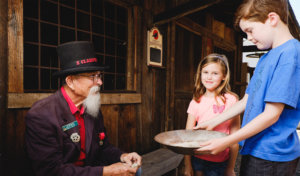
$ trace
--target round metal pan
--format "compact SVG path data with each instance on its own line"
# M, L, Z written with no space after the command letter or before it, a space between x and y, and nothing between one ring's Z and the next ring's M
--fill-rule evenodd
M208 140L216 138L220 138L226 136L227 134L215 131L201 130L176 130L172 131L169 131L160 133L154 137L154 140L159 143L163 145L177 153L189 155L193 155L194 153L194 149L200 148L200 143L201 143Z

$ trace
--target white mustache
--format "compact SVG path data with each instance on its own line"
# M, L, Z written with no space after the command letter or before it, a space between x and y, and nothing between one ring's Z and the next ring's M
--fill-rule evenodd
M89 94L93 94L100 93L100 87L98 86L93 86L90 90Z
M100 88L99 86L95 86L91 88L88 97L84 100L83 104L86 109L86 112L95 118L97 118L97 117L99 113L101 104Z

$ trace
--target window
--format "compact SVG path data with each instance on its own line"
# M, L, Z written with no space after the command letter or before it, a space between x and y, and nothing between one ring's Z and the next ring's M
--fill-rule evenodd
M60 69L56 49L57 45L70 41L79 40L83 40L92 41L98 58L104 64L109 66L109 69L104 72L103 85L103 90L126 90L127 41L128 27L128 9L109 2L104 0L33 0L29 1L24 1L24 78L24 92L54 92L61 86L60 79L52 77L52 74Z

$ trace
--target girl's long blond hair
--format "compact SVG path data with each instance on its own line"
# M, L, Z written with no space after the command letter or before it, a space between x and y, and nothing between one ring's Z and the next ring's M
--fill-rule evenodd
M224 79L218 87L216 88L215 93L215 98L220 97L223 103L225 103L226 102L225 93L230 93L236 96L231 90L229 82L230 80L230 73L228 61L226 56L221 54L213 53L208 55L202 60L201 60L198 66L196 75L195 76L195 82L193 95L193 99L198 102L200 101L200 97L206 92L206 88L204 86L201 81L201 72L203 68L209 64L213 63L217 63L221 65L222 70L221 70L224 77Z

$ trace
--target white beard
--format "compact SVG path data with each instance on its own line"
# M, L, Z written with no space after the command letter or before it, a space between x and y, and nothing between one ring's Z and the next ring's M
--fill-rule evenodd
M84 100L83 104L87 113L95 118L97 118L100 110L101 102L100 91L100 87L98 86L93 86L90 90L88 97Z

